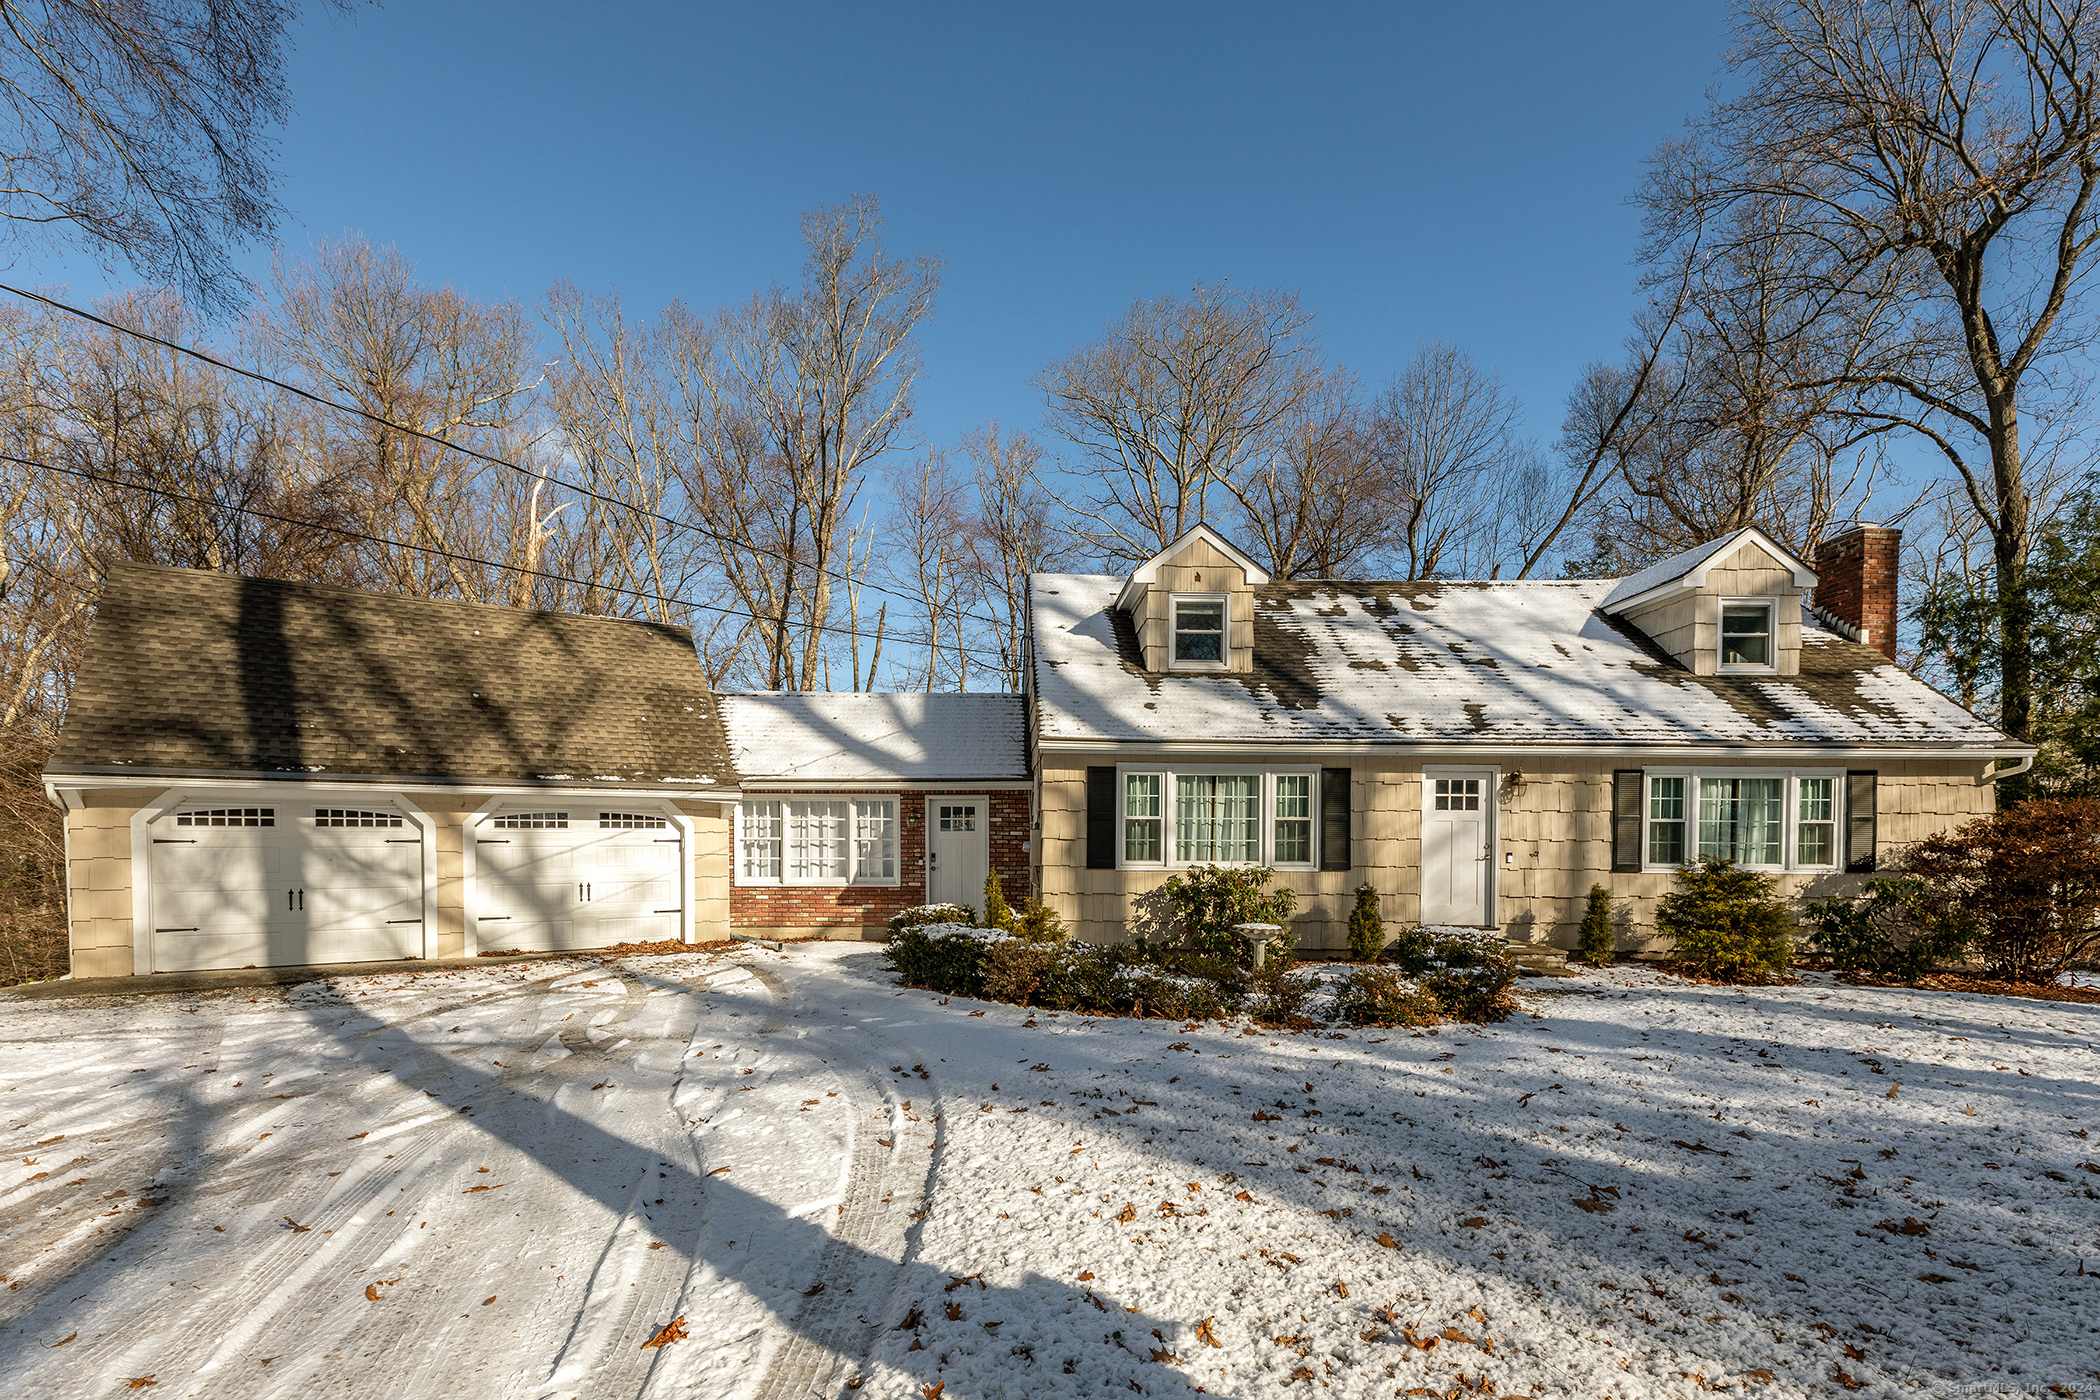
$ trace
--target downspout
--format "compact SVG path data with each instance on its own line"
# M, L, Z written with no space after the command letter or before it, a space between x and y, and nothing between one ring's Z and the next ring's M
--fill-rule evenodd
M1995 768L1980 776L1977 782L1977 786L1992 786L2004 778L2021 774L2031 770L2036 760L2036 754L2029 754L2018 759L2013 767L2001 769ZM1998 760L1992 759L1994 765Z

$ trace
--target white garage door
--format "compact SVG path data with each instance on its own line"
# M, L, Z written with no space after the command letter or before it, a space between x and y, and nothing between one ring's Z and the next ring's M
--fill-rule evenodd
M648 811L559 809L500 812L484 819L476 829L476 894L480 950L558 950L596 948L618 943L663 941L682 937L682 839L666 816Z
M400 810L390 805L330 808L310 804L238 805L201 801L184 804L156 819L151 828L149 907L152 924L152 961L156 971L388 960L417 957L423 952L422 831Z

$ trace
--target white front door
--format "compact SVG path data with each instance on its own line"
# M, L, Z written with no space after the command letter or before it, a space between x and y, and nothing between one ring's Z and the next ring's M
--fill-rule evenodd
M990 869L988 820L990 802L982 796L965 797L936 797L928 800L926 902L966 904L978 909L982 902L984 887Z
M485 818L474 828L477 939L481 951L595 949L623 942L658 942L682 937L682 836L664 815L650 811L606 810L574 804L563 808L500 811Z
M1422 922L1481 927L1490 923L1489 915L1495 770L1452 770L1425 772L1421 848Z

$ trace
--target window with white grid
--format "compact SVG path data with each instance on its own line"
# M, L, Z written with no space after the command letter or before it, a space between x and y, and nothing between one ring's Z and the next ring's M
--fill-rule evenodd
M800 797L747 801L738 806L738 883L799 885L894 884L898 882L898 810L895 798Z
M330 809L315 809L314 822L317 827L342 828L401 828L404 820L398 813L380 810Z
M647 813L625 812L601 812L597 815L599 829L666 829L669 823L664 816Z
M497 816L490 824L495 827L505 829L569 829L569 813L565 811L505 812Z
M175 819L178 827L271 827L275 826L274 807L227 807L180 812Z

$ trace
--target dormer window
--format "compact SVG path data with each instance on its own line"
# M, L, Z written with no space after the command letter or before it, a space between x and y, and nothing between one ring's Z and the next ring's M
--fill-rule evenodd
M1226 594L1175 594L1172 598L1172 666L1178 669L1222 669L1227 663L1227 629L1228 599Z
M1721 611L1719 670L1724 671L1771 672L1774 668L1773 607L1769 600L1747 601L1724 601Z

